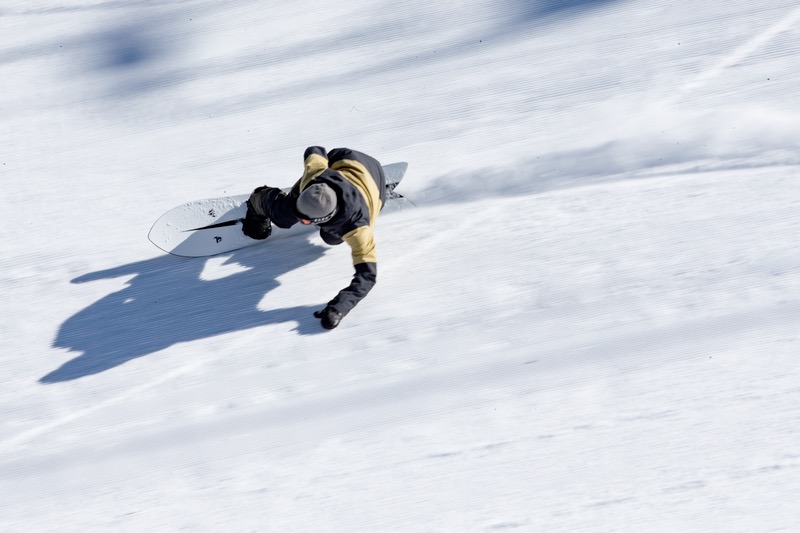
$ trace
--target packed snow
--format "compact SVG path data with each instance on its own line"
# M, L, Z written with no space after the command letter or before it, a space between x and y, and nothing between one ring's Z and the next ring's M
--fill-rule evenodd
M800 531L800 9L795 0L571 0L469 0L453 2L356 0L347 3L254 1L10 0L0 6L0 181L3 194L0 271L0 531L421 532ZM375 290L334 331L324 331L312 314L349 283L352 269L348 247L329 247L315 234L283 239L207 259L187 259L164 254L147 240L148 229L163 212L190 200L245 193L260 185L289 186L301 175L303 150L311 145L355 147L387 163L407 161L410 169L399 189L419 207L381 217L378 223L379 277Z

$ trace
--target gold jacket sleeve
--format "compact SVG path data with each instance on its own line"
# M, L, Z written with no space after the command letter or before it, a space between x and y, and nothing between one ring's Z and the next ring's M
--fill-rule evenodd
M362 226L344 236L344 241L351 247L353 265L369 262L376 263L377 257L376 246L372 226Z

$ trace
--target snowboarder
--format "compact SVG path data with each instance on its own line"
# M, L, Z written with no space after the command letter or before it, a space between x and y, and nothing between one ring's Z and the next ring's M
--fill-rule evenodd
M254 239L265 239L270 236L272 222L281 228L288 228L299 222L306 225L315 224L319 229L321 238L330 246L347 242L351 249L355 273L349 286L341 290L324 308L314 313L325 329L333 329L370 291L376 283L377 261L373 228L386 198L386 181L380 162L366 154L346 148L337 148L327 152L323 147L313 146L306 149L304 156L304 173L287 195L279 188L264 186L255 189L247 202L247 212L242 227L244 234Z

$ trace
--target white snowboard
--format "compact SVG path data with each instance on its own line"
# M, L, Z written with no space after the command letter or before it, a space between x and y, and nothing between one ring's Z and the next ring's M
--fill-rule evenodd
M289 236L308 233L316 227L297 224L288 230L273 226L271 236L265 240L257 240L251 239L242 233L241 222L246 213L246 204L249 194L231 196L192 201L169 210L156 221L148 235L149 240L163 251L174 255L186 257L205 257L223 253ZM414 205L394 190L404 174L408 163L396 163L382 167L386 175L388 193L382 214Z

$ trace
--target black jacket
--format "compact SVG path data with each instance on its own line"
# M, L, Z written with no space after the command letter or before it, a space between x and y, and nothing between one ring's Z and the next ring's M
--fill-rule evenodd
M255 211L270 218L276 226L287 229L300 221L295 206L300 193L313 183L325 183L333 189L337 196L337 214L329 221L319 226L320 236L327 244L336 245L347 242L351 249L355 273L349 286L343 289L328 304L344 316L375 286L377 275L377 258L373 230L386 196L385 177L380 163L372 157L357 151L345 148L337 148L327 153L321 146L308 147L304 154L304 173L287 194L278 188L267 187L254 192L250 199Z

